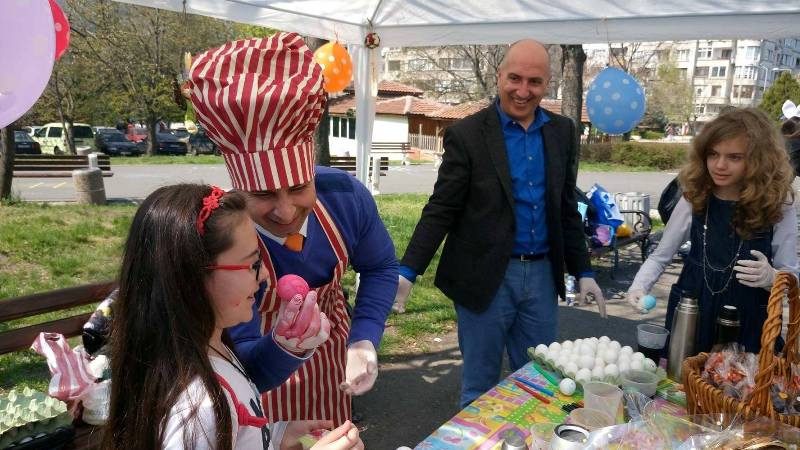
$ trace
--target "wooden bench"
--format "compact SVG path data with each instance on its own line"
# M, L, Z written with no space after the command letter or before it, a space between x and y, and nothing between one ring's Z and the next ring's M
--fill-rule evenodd
M613 265L610 278L614 279L614 271L618 268L619 260L619 250L628 246L635 244L640 248L642 262L644 262L651 251L652 243L650 239L650 234L652 230L652 226L648 212L637 210L620 210L620 214L635 214L638 220L633 224L628 224L632 229L632 234L628 237L622 238L614 236L610 244L606 246L598 247L592 247L589 237L587 235L587 246L591 257L599 258L608 253L613 253Z
M45 177L49 178L53 177L57 178L72 177L72 171L76 169L85 169L89 167L89 156L81 155L16 155L14 159L13 177L22 178L36 178ZM111 170L110 158L108 155L97 153L98 168L100 168L104 177L114 176Z
M356 157L352 156L330 156L330 167L331 167L346 171L354 175L356 172ZM381 176L385 176L389 166L389 157L380 157L380 165L379 167ZM372 173L373 165L373 158L370 158L369 169L370 174Z
M410 165L408 156L411 152L411 147L409 142L373 142L371 145L371 154L398 154L402 155L402 165Z
M75 307L97 303L105 299L115 287L115 283L96 283L15 298L0 300L0 323L36 316L45 313L63 311ZM0 355L28 349L40 332L60 333L66 337L81 336L84 323L89 319L91 312L74 314L54 320L0 332ZM63 448L79 450L99 448L101 435L95 427L85 424L75 425L75 437L73 443Z

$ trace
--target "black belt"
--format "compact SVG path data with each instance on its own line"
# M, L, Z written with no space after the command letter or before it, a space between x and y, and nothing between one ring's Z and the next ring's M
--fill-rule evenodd
M534 261L543 259L547 257L547 253L543 253L539 254L529 254L515 255L511 255L511 259L517 260L525 262L530 261Z

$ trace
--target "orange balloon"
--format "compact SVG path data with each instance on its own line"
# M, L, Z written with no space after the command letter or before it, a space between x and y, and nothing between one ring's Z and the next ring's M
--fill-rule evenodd
M339 92L345 89L353 78L353 71L352 62L349 54L345 48L337 42L329 42L315 51L314 56L315 61L321 66L324 80L323 88L327 92L332 93Z

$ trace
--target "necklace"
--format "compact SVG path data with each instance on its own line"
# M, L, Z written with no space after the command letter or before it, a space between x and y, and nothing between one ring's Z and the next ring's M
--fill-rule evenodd
M228 355L228 357L209 343L208 347L216 353L226 361L244 377L248 382L252 384L252 382L250 378L245 371L243 367L236 356L229 351L228 347L223 345Z
M704 282L706 287L713 296L726 292L733 276L733 272L732 268L740 254L744 240L738 237L738 236L734 231L734 234L739 240L738 248L729 264L722 268L716 268L711 265L708 257L707 246L708 214L710 207L710 202L706 208L702 234L703 248L703 268ZM713 272L724 273L730 271L726 281L722 288L719 290L712 289L709 280L707 269L711 269Z

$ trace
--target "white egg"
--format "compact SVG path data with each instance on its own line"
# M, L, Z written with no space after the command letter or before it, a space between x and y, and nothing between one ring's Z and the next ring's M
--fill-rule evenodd
M606 363L605 363L604 359L598 356L594 358L594 366L592 367L604 367Z
M543 344L538 344L540 345L536 346L535 351L534 350L535 355L540 356L546 355L548 351L548 347L547 346Z
M579 360L578 363L578 367L582 369L592 369L594 365L594 359L592 356L588 355L582 355Z
M583 342L583 340L581 339L576 339L573 344L574 346L579 348Z
M566 366L565 371L566 375L574 378L579 369L578 368L577 364L573 362L569 362Z
M639 352L635 352L632 356L632 360L635 360L644 361L645 357L643 353Z
M569 362L570 361L568 356L563 354L562 355L561 354L556 362L556 366L560 369L563 370L563 369Z
M630 370L630 362L627 360L622 360L617 364L620 375Z
M561 344L557 342L554 342L549 345L549 351L551 352L556 351L560 351L561 349Z
M620 353L624 353L629 355L633 354L633 349L629 346L626 345L620 349Z
M600 366L595 366L592 370L592 371L591 375L593 380L602 380L604 376L604 368Z
M591 372L589 369L583 368L576 373L575 380L580 383L586 383L590 381L591 381Z
M580 347L580 354L582 355L586 355L593 356L595 352L593 348L589 345L585 344Z
M610 338L607 336L602 336L599 338L599 342L602 343L606 343L606 344L610 343Z
M559 388L561 393L567 396L573 395L576 389L576 382L569 378L563 378L559 384Z
M603 360L608 364L613 363L617 361L619 356L616 350L612 349L607 349L602 355Z
M617 377L619 374L619 369L617 365L612 363L613 364L608 364L604 369L604 374L606 377L613 378Z
M640 371L644 369L643 361L638 359L633 359L630 364L630 369L633 370L638 370Z
M644 369L650 372L655 372L657 369L657 365L652 359L648 358L647 357L644 361Z
M613 348L618 351L619 351L621 346L619 342L614 340L609 343L609 348Z
M624 361L628 363L630 363L631 359L631 356L625 353L620 353L618 354L617 363L618 365L622 362Z
M561 343L561 345L562 349L570 349L573 347L573 343L571 340L567 340Z
M592 337L588 339L595 345L597 345L599 341L600 340L596 337Z
M577 365L580 358L580 355L576 353L573 353L569 355L569 360Z
M604 351L609 348L609 347L608 343L600 342L599 342L596 348L597 352Z

